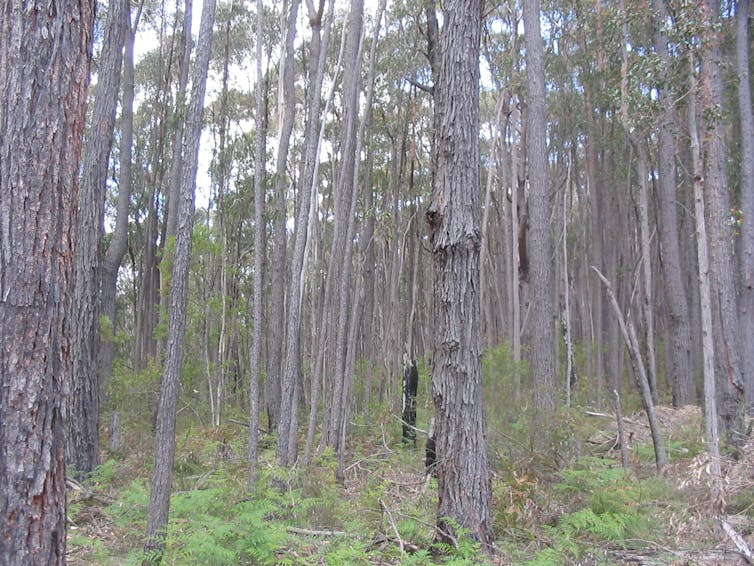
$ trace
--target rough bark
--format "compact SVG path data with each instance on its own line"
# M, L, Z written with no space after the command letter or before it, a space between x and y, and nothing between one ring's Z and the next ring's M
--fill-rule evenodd
M216 4L215 0L206 0L203 5L192 89L184 136L184 165L181 186L179 214L170 296L169 329L165 366L162 380L157 421L155 462L151 485L151 495L147 521L145 552L151 562L160 562L164 549L169 510L175 451L175 430L178 399L183 358L183 345L187 316L188 280L194 219L194 203L198 155L203 113L203 107L211 47Z
M547 109L545 87L544 49L540 27L540 0L524 0L523 5L523 18L525 30L527 113L526 159L529 184L528 212L529 216L529 236L528 255L533 306L531 323L536 330L531 340L533 386L535 407L541 411L541 424L549 421L549 414L555 407L557 396L555 344L555 319L552 293L553 287L552 247L549 221L552 207L550 194L546 140L547 136Z
M0 344L0 550L0 563L11 566L34 564L65 564L66 527L64 398L71 380L71 323L74 255L72 246L89 73L94 17L94 2L58 3L53 11L47 1L3 1L0 22Z
M456 524L468 529L473 536L485 545L491 541L490 485L481 365L480 307L478 290L480 230L479 225L479 60L482 2L477 0L450 0L444 4L438 71L435 87L435 122L437 135L435 185L427 216L434 267L434 288L436 335L432 387L436 416L436 444L439 503L438 525L449 543L456 534Z
M75 237L74 288L75 322L73 326L72 359L73 372L69 395L66 402L66 462L80 480L94 470L99 462L99 416L101 383L98 368L98 359L100 340L100 300L102 244L107 175L120 86L125 24L130 4L127 0L115 0L109 6L90 123L90 128L83 152Z

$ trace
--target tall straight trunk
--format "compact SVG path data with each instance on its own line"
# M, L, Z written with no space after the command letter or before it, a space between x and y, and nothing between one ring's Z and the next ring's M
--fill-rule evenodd
M100 307L101 257L107 175L120 85L122 56L124 43L125 19L130 5L127 0L115 0L109 7L91 118L91 125L83 153L75 237L74 280L74 315L72 351L72 376L69 395L66 400L66 464L81 478L92 472L99 462L99 416L101 384L98 369L98 358L100 339Z
M307 129L305 139L305 152L304 173L299 190L295 230L294 247L291 260L291 275L286 322L285 370L283 374L277 448L277 456L280 466L288 466L296 461L298 446L298 409L297 404L300 376L300 341L302 298L305 279L304 267L315 174L319 152L318 136L321 102L321 91L329 42L333 0L328 3L328 13L324 40L322 36L322 21L324 0L320 0L318 8L308 2L310 23L312 28L309 79L310 98L308 103Z
M351 281L353 246L353 236L355 232L355 208L358 185L355 178L356 160L360 157L357 153L357 136L359 117L359 104L361 80L361 57L363 34L363 0L353 0L351 4L347 23L344 65L344 97L343 138L340 173L338 179L335 210L336 222L331 255L334 297L330 304L325 305L336 321L335 336L335 363L334 372L326 372L333 377L329 389L331 403L325 417L325 427L324 432L327 444L340 452L340 439L345 409L343 396L347 347L349 308L351 301Z
M252 320L253 328L250 368L249 412L250 418L248 445L248 488L252 488L256 482L258 450L259 406L259 391L261 360L261 344L263 336L263 312L264 274L266 250L265 245L265 191L266 135L266 109L264 99L265 90L262 64L264 45L263 28L264 16L262 0L257 0L256 9L256 125L254 183L254 271Z
M120 130L118 195L116 207L115 225L101 267L101 316L106 319L111 331L100 342L99 369L101 382L105 384L111 375L115 356L114 334L116 326L116 292L118 272L127 248L128 238L128 221L132 182L133 113L135 83L134 78L134 51L135 33L140 18L142 1L131 23L130 9L124 14L126 30L125 44L123 60L122 95L121 105Z
M170 296L169 329L165 365L162 382L157 416L155 462L151 485L151 493L146 532L145 551L152 562L160 562L164 551L168 520L175 451L175 431L178 400L183 359L183 350L187 313L189 268L193 230L195 190L205 91L210 57L216 4L215 0L206 0L203 6L198 41L191 96L184 133L184 165L181 186L179 214Z
M714 511L718 513L722 511L724 499L719 444L715 350L713 331L712 285L710 275L709 246L707 237L702 159L700 143L698 138L696 98L697 83L695 76L695 61L690 58L690 94L688 106L688 116L692 162L693 187L698 267L698 281L701 313L705 420L708 452L710 456L711 493Z
M679 231L676 176L676 144L677 130L673 91L666 85L657 90L661 112L658 124L659 221L658 226L664 297L668 312L667 319L669 342L669 359L668 378L672 387L673 405L678 408L694 401L694 374L691 356L691 326L687 292L684 280ZM665 0L652 0L655 50L665 75L669 73L672 62L669 54L667 36L665 30L667 15Z
M552 246L549 221L552 208L550 194L546 140L547 136L547 110L545 86L544 49L540 26L540 0L524 0L523 5L523 17L525 32L527 111L526 159L529 182L529 212L530 242L527 246L531 274L532 302L532 325L537 330L533 334L531 343L534 404L541 413L541 423L546 423L555 407L557 395L555 345L555 319L552 293L553 287Z
M285 51L282 63L279 91L282 95L278 115L279 126L275 178L275 194L272 224L273 256L271 276L270 352L265 383L265 398L269 432L277 427L280 407L282 358L283 352L283 332L285 305L285 294L286 249L287 243L286 210L287 191L289 184L287 172L287 163L291 133L293 129L295 117L295 71L294 48L296 33L296 22L300 0L291 0L284 14L285 24Z
M717 377L721 395L718 399L721 422L727 439L736 446L745 440L744 421L744 385L741 364L738 317L734 282L733 245L733 235L729 220L731 205L727 169L725 143L725 126L722 120L723 94L721 33L719 29L720 19L720 7L716 0L704 0L700 8L703 42L700 72L700 112L701 121L705 203L709 241L713 313L713 325L715 329L717 358Z
M750 412L754 407L754 348L745 346L754 344L754 114L752 110L752 101L749 66L749 30L750 4L749 0L738 0L736 7L736 66L738 78L738 101L741 130L741 167L740 206L744 220L741 230L740 267L741 282L738 309L742 347L741 354L747 407Z
M485 545L491 542L492 525L490 512L491 496L481 364L480 307L478 290L480 230L479 225L479 53L483 2L476 0L448 0L444 5L438 69L435 84L435 121L437 136L435 159L435 185L427 216L435 273L434 282L436 337L432 385L435 410L437 470L439 501L438 522L442 538L447 542L455 541L456 525L463 527L474 537Z
M23 566L31 564L61 565L66 563L66 496L64 400L71 378L71 321L74 268L74 241L79 164L82 147L94 20L94 1L59 3L52 10L48 1L3 1L0 22L0 343L0 554L0 563L10 566Z

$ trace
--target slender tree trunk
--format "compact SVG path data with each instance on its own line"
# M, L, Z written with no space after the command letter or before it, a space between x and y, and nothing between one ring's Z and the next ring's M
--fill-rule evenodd
M527 105L527 121L526 154L529 185L529 208L530 243L527 247L531 274L532 299L533 303L532 324L537 331L533 333L531 345L534 403L539 411L541 424L548 422L556 404L557 394L555 346L555 320L553 302L552 246L549 220L552 208L550 193L546 140L547 136L547 109L545 88L544 49L540 26L540 0L524 0L523 5L523 18L525 30Z
M435 272L434 284L436 335L432 386L436 415L436 446L439 501L438 522L442 538L451 543L456 535L455 524L462 526L484 545L491 541L491 495L481 366L480 307L478 291L480 230L479 225L479 55L482 9L483 2L476 0L449 0L444 5L439 68L435 83L436 171L434 191L427 215Z
M688 115L692 161L692 170L694 189L694 203L698 266L698 278L702 327L703 374L704 384L704 403L707 444L710 457L710 471L711 479L710 486L714 512L719 515L724 505L724 497L720 456L717 406L715 348L713 333L712 294L706 223L702 158L697 125L695 62L690 58L690 94L688 106Z
M298 447L298 394L300 378L300 342L302 298L305 279L304 267L315 174L319 153L319 140L318 136L321 104L321 91L330 32L331 16L333 8L333 0L328 3L328 12L324 40L322 36L322 14L325 0L320 0L318 8L309 3L309 17L312 28L309 80L310 96L308 108L304 173L299 191L295 231L295 238L291 264L291 276L286 324L286 346L285 371L282 380L280 414L278 431L277 456L280 466L289 466L296 460Z
M94 22L94 2L58 3L53 10L47 1L3 1L0 22L0 344L0 546L0 563L10 566L65 564L66 540L65 443L64 399L72 377L71 340L75 215Z
M285 306L285 281L287 234L286 219L286 193L289 186L287 168L288 151L295 118L295 73L294 46L296 34L296 21L300 0L292 0L285 13L285 52L282 63L279 93L282 92L281 103L278 112L279 128L275 180L275 194L273 218L273 258L271 273L271 299L272 311L270 317L271 346L265 388L265 397L269 431L277 428L280 406L283 345L283 333Z
M669 342L669 362L668 375L672 389L674 406L679 408L694 401L694 374L691 356L691 327L687 293L684 280L679 231L675 159L677 131L673 92L669 87L661 87L658 92L661 111L658 127L659 218L658 231L662 264L661 269L665 302L668 310L667 319ZM670 72L671 62L665 30L667 15L665 0L653 0L654 47L666 76Z
M127 248L128 238L128 221L132 182L133 111L134 95L134 49L135 33L141 13L142 1L131 24L130 9L124 14L126 31L123 67L120 131L118 194L116 209L115 225L102 263L101 300L101 317L106 321L110 331L100 340L99 369L101 381L104 385L111 376L116 352L114 339L116 328L116 293L118 272Z
M81 478L92 472L99 462L99 423L101 382L98 375L97 359L100 341L100 309L101 255L107 175L120 86L122 54L124 43L124 24L130 5L126 0L117 0L111 3L108 13L91 118L90 131L83 152L75 238L74 285L75 322L73 326L72 359L73 372L69 395L66 401L66 464Z
M175 255L171 287L169 332L165 364L157 417L155 464L152 478L150 502L147 523L145 550L150 562L161 562L167 529L175 452L175 430L183 352L188 294L188 280L194 219L194 204L199 145L201 133L205 90L210 56L216 4L214 0L205 0L202 12L191 97L184 134L185 154L180 196L179 221L176 234Z
M744 387L740 353L739 328L734 279L733 248L733 235L729 220L731 205L727 169L727 160L725 146L725 126L722 119L723 98L722 57L719 5L716 0L703 0L700 9L703 44L701 55L700 80L700 113L701 121L704 180L712 290L713 324L716 329L717 373L721 394L718 400L720 417L726 437L736 446L745 440L744 419Z
M749 0L738 0L736 7L736 54L738 81L738 100L741 129L741 177L740 194L741 210L744 221L741 227L740 270L741 282L738 309L742 348L741 352L747 408L751 412L754 408L754 348L746 345L754 344L754 113L752 109L752 101L749 66L749 30L750 4Z
M259 391L261 360L261 344L263 336L263 312L264 274L266 250L265 245L265 197L266 125L264 94L265 90L262 66L264 45L263 28L264 16L262 0L256 0L256 68L257 72L256 97L256 127L254 185L254 266L253 309L252 313L253 325L250 377L250 408L250 420L248 444L248 485L249 491L255 485L257 473L259 414Z

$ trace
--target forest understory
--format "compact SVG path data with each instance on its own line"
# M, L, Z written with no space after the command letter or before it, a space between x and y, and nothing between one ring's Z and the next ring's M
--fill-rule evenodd
M650 432L645 413L628 411L639 399L627 398L623 424L629 450L626 470L622 466L615 414L577 406L559 411L546 446L532 436L532 414L488 400L495 548L490 557L469 537L461 535L455 544L437 543L437 484L425 474L424 457L428 414L426 399L419 399L417 446L402 441L400 419L386 406L376 406L368 419L362 415L353 423L353 439L347 450L344 482L335 481L337 458L329 449L317 455L311 466L285 469L276 466L274 436L262 434L257 492L246 495L245 422L231 417L219 428L198 424L189 399L179 420L175 475L164 564L577 564L711 565L747 563L711 512L708 455L705 449L703 418L699 407L656 406L670 461L661 476L656 473ZM135 419L125 424L123 447L119 453L102 452L102 464L85 485L69 480L68 564L141 564L145 557L142 545L148 505L154 436ZM750 548L754 541L754 441L750 441L736 453L722 458L728 523ZM501 399L505 383L487 384L487 399Z

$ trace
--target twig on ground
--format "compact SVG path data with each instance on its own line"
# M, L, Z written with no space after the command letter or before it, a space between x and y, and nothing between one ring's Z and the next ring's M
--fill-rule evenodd
M722 517L719 519L724 531L733 542L744 559L750 564L754 563L754 555L751 549L743 538L732 526L726 519Z
M404 542L401 537L393 518L392 514L382 499L379 499L379 503L382 509L386 514L396 538L400 549L402 554L406 553L405 552L405 547Z
M301 528L289 526L286 530L292 533L297 534L311 536L340 536L357 537L356 533L349 533L344 531L328 530L322 530Z

